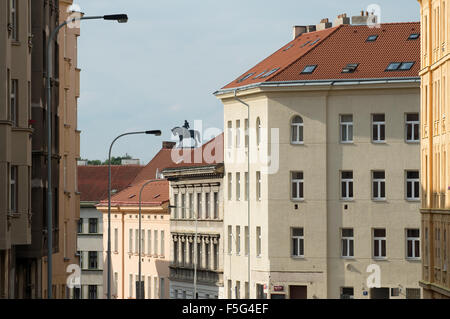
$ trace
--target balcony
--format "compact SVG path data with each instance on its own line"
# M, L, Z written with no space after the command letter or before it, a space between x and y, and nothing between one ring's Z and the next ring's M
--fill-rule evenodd
M223 273L222 271L206 269L197 269L197 282L205 284L223 285ZM194 269L185 267L172 263L170 266L170 280L180 281L193 282L194 278Z

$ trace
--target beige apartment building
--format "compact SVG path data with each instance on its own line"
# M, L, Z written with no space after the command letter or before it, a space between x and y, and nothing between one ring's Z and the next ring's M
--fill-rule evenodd
M446 116L450 110L449 86L450 68L450 51L448 47L450 28L450 9L446 1L431 0L425 1L419 0L421 7L422 36L421 55L421 68L420 72L421 80L421 151L422 175L421 179L422 195L421 213L422 217L422 247L423 261L422 278L419 285L423 286L424 298L450 298L450 282L449 265L450 243L449 235L450 231L449 168L447 153L450 142L450 135L446 125Z
M420 23L393 23L371 28L361 23L367 16L353 17L359 25L352 24L345 14L334 20L334 27L326 19L314 27L294 26L294 40L214 94L224 103L225 148L224 209L225 247L224 266L225 298L288 298L292 299L315 298L421 298L419 283L421 269L420 240L419 140L420 66ZM250 151L250 178L248 174L247 157ZM250 225L248 225L248 199L250 203ZM270 156L270 165L265 165L265 157ZM250 282L247 274L250 259Z
M16 264L16 249L18 245L27 245L31 243L31 218L32 214L31 205L31 141L32 131L30 127L31 111L30 87L31 83L31 29L30 2L26 0L9 0L0 2L0 70L2 86L0 90L0 249L0 298L9 298L22 297L17 288L23 284L24 279ZM36 268L28 275L36 278L40 274Z
M60 122L58 127L59 159L59 184L58 205L59 215L58 222L59 236L57 237L59 250L53 256L53 283L54 287L53 294L56 299L72 298L74 289L69 289L66 285L68 276L67 267L71 264L79 264L79 258L77 254L77 226L80 215L80 198L77 187L77 160L80 156L80 132L77 126L77 101L80 95L80 70L77 66L78 55L77 50L77 39L80 34L80 28L70 28L66 26L58 34L59 95L58 115ZM63 23L70 16L73 0L59 0L59 23ZM43 290L46 290L47 280L47 272L43 271ZM47 267L46 261L42 263L43 269Z
M220 299L224 298L223 289L224 244L223 227L223 177L224 173L223 158L223 133L199 147L194 149L175 149L174 153L179 150L183 159L190 159L174 167L163 169L162 174L170 183L170 202L172 206L170 221L171 242L170 275L170 299Z

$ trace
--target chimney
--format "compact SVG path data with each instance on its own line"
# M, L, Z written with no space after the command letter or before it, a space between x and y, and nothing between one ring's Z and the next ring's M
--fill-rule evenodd
M307 27L305 26L293 26L293 39L295 39L300 35L307 32Z
M335 19L333 24L334 26L345 25L349 25L350 23L350 18L346 16L348 15L346 13L339 15L338 15L336 19Z
M311 25L307 26L307 32L312 32L316 31L316 25Z
M316 25L316 30L318 31L326 29L332 27L332 24L330 23L328 18L324 18L326 19L322 19L319 24Z
M351 20L352 25L367 25L368 19L369 19L368 12L362 11L361 10L361 14L358 16L352 16Z
M167 141L163 141L162 144L162 148L165 149L170 149L174 148L174 147L176 144L176 142Z

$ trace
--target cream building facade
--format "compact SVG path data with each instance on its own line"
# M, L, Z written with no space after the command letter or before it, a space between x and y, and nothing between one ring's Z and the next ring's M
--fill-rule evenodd
M31 141L32 131L29 121L31 117L31 99L30 95L31 75L31 3L27 0L9 0L0 2L0 70L2 86L0 93L0 234L0 298L10 298L23 297L22 290L19 294L19 287L25 286L23 274L16 266L16 245L27 245L31 243ZM28 274L36 279L40 274L39 268L35 268Z
M341 25L316 32L302 32L290 43L215 94L224 103L225 150L224 233L225 237L224 276L226 298L420 298L421 293L418 282L421 270L420 250L419 179L420 162L418 129L419 125L420 81L416 74L418 59L416 35L420 30L418 23L384 25L378 30L360 26ZM401 55L389 56L391 51L387 46L389 37L398 41ZM271 157L272 172L265 172L268 167L255 157L258 152ZM374 269L379 270L380 287L372 287L368 281ZM350 53L336 44L344 41L360 55ZM398 68L403 64L391 65L399 59L405 60L404 70L391 72L390 68ZM250 228L247 221L248 204L250 200ZM247 161L248 151L251 163L249 179ZM248 263L250 259L250 284L248 284ZM250 137L246 132L250 122ZM415 61L407 66L406 61Z
M450 298L450 275L449 270L450 238L450 230L449 171L449 164L447 153L450 142L446 116L450 110L449 86L450 68L449 44L450 24L450 10L448 1L428 0L420 0L422 29L421 61L421 120L422 124L421 153L422 172L421 185L423 190L421 211L422 217L422 245L423 263L422 278L420 283L424 290L424 298Z

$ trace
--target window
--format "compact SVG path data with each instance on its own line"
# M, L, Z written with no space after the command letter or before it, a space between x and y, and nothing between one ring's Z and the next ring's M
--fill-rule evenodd
M13 124L13 126L18 126L18 80L12 78L11 83L10 104L10 118Z
M213 259L214 257L213 264L213 269L216 270L218 269L219 257L219 250L218 245L219 244L215 243L213 245Z
M418 200L420 199L419 194L420 187L419 180L419 171L407 171L406 174L406 198L409 200Z
M194 262L193 257L194 259L194 243L192 242L189 243L189 247L188 250L189 248L188 255L189 253L188 259L189 257L189 262L192 266Z
M227 134L228 148L231 149L232 147L232 142L233 142L232 138L233 134L232 125L232 121L228 121L227 126Z
M152 281L151 278L153 277L149 276L148 275L147 281L148 299L151 299L151 285Z
M245 255L248 256L249 252L249 230L248 226L245 226Z
M258 171L256 173L256 192L257 200L260 201L261 199L261 173L262 172Z
M341 115L340 118L340 123L341 131L340 129L341 135L341 142L344 143L352 143L353 141L353 116L351 115Z
M228 227L228 254L231 254L232 252L232 246L233 240L232 227L230 224Z
M409 142L419 142L419 117L418 113L412 113L406 115L406 141Z
M201 242L197 244L197 264L198 268L201 268L202 266L202 244Z
M201 219L202 217L202 193L197 193L197 217Z
M420 36L421 35L417 33L413 33L409 35L408 40L415 40L419 38Z
M406 299L421 299L421 297L420 288L406 288Z
M95 285L88 285L89 295L89 299L97 299L97 286Z
M301 73L302 74L312 74L315 70L317 66L318 65L309 65L305 66Z
M209 219L210 217L210 193L205 193L205 219Z
M17 211L18 197L18 170L17 166L11 165L10 174L10 211L15 212Z
M142 255L145 250L145 230L141 230L141 253Z
M174 251L173 249L174 253L173 258L175 264L179 263L178 262L178 247L179 241L174 241L173 243Z
M405 71L410 70L415 63L416 62L411 61L409 62L391 62L387 67L385 70L386 71Z
M373 229L373 257L376 258L385 258L386 256L386 230L384 229Z
M115 228L114 231L114 251L117 252L118 252L118 228Z
M83 233L83 218L80 218L78 221L78 228L77 232L79 233Z
M11 35L12 39L17 41L18 39L18 21L17 4L17 0L11 0L11 4L10 2L11 8L11 26L12 30Z
M241 146L241 137L240 124L240 120L236 120L236 148L240 148Z
M303 144L303 120L300 116L296 116L292 119L291 124L291 143L294 144Z
M341 199L345 200L349 200L353 199L353 172L351 171L342 171L341 174Z
M270 71L266 73L262 76L260 77L262 78L266 78L268 77L279 70L281 68L276 68L274 69L273 69Z
M260 146L261 142L261 121L259 117L258 117L256 121L256 142L257 146Z
M350 63L352 64L347 64L344 68L343 66L342 73L354 73L356 70L359 64L357 63Z
M154 255L158 255L158 230L154 230Z
M210 269L210 251L211 247L210 243L205 243L205 267L206 269Z
M304 232L303 228L292 228L292 257L304 257Z
M214 218L217 219L219 218L219 201L218 192L214 192Z
M129 298L132 298L133 296L133 275L131 274L129 274Z
M366 40L366 42L373 42L377 40L378 36L379 35L370 35Z
M160 280L160 299L164 299L165 297L165 279L161 277Z
M292 199L295 200L302 200L304 199L303 180L303 172L291 172L291 177L292 195Z
M160 241L161 241L160 246L161 250L160 251L160 255L164 256L165 254L165 247L164 232L165 234L164 230L161 230L160 233L160 238L161 236Z
M228 299L232 299L232 281L230 280L228 280L228 286L227 284L228 288Z
M151 255L151 232L152 232L151 230L147 230L147 254L150 255Z
M185 265L186 261L185 259L186 255L186 243L187 242L183 241L181 243L181 248L180 250L181 254L181 258L180 265L183 266Z
M343 228L341 231L342 254L340 255L343 257L354 257L354 238L353 229L351 228Z
M249 124L248 119L245 119L244 126L245 124L245 148L248 148L249 142Z
M129 253L133 253L133 230L131 229L129 229Z
M245 195L245 201L249 200L248 199L249 185L249 177L248 172L245 172L244 176L245 182L245 192L244 197Z
M372 182L373 200L385 200L385 172L383 171L373 171L372 174Z
M237 83L243 82L244 81L249 78L256 73L254 72L252 73L250 73L246 75L237 81Z
M181 197L181 216L182 214L181 218L185 218L186 208L185 194L182 194Z
M240 299L240 281L236 281L235 292L235 297L236 299Z
M416 259L420 258L420 233L419 229L407 229L406 231L407 239L406 237L407 253L407 258L412 259Z
M245 282L245 299L249 299L249 283L247 282Z
M173 214L174 219L177 219L178 217L179 206L178 201L178 194L174 194L174 207L175 205L174 212L174 216Z
M194 197L193 193L189 193L189 218L192 219L193 217L193 213L195 208L194 207Z
M240 201L240 173L238 173L240 172L236 173L236 201Z
M399 70L410 70L415 63L416 62L404 62L400 65Z
M97 269L98 267L98 255L97 251L89 251L88 257L89 261L88 260L89 269Z
M340 299L353 299L354 297L354 288L352 287L341 287L341 290Z
M241 241L240 228L240 226L236 226L236 254L239 255L240 253L240 249L241 249L240 245Z
M372 117L372 141L376 143L385 142L385 114L373 114Z
M261 227L256 227L256 241L257 239L256 246L256 256L261 256L262 241L261 234Z
M137 254L139 251L139 230L137 229L135 229L135 253Z
M232 198L232 173L228 173L228 200L231 200Z
M89 233L98 233L98 218L89 218Z
M400 68L401 62L391 62L387 67L385 71L393 71L398 70L399 66Z

